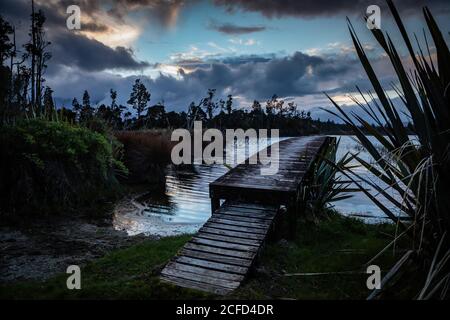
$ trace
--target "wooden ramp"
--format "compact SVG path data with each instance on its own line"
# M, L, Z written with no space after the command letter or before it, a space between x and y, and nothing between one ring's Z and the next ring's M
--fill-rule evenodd
M162 280L179 286L196 289L222 295L226 295L238 287L248 274L270 231L280 206L285 204L288 208L294 201L299 187L308 169L320 150L329 140L325 137L302 137L288 139L279 143L279 169L277 175L267 176L261 176L261 164L252 165L245 163L239 165L214 182L210 184L210 195L212 199L212 216L197 233L165 267L161 273ZM221 199L225 202L220 207Z
M227 294L238 287L248 273L276 215L277 207L240 203L235 205L225 204L218 210L211 217L193 238L188 242L174 259L168 263L162 272L161 277L164 280L180 286L197 289L221 295Z

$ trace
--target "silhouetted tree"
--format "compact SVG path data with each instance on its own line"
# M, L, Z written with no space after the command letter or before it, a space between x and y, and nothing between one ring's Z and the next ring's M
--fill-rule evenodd
M29 34L30 38L29 42L24 45L26 52L26 57L31 59L31 105L34 110L40 112L42 91L42 85L45 80L43 79L43 75L47 66L46 63L51 57L50 53L45 50L50 44L50 42L46 41L44 26L46 19L42 9L35 13L34 2L33 0L32 1L31 25Z
M146 117L148 121L148 123L151 127L162 128L166 127L167 126L167 122L165 108L163 104L159 102L159 104L149 107L147 111L147 115Z
M139 121L143 113L147 109L147 105L150 100L151 95L147 90L147 89L143 83L141 83L140 79L137 79L134 84L130 96L129 100L126 102L129 104L136 110L138 118Z
M87 90L85 90L83 94L81 110L80 109L80 114L79 121L82 123L89 121L93 116L94 110L91 106L90 98L89 94Z
M226 106L226 110L229 116L232 113L233 109L233 99L232 95L228 95L227 97Z
M287 112L288 116L292 118L296 116L297 112L297 104L294 102L289 102L288 104L288 108Z
M10 23L3 19L3 18L0 14L0 57L1 65L3 66L5 62L10 56L13 48L13 44L11 41L10 37L13 33L13 28Z
M45 113L47 116L51 116L55 108L54 102L53 99L53 91L50 87L46 86L43 98L43 104L45 112Z
M12 73L11 66L7 66L5 62L6 62L8 58L12 56L14 44L10 41L10 37L13 33L13 27L5 20L0 15L0 63L1 61L0 70L0 112L1 120L4 121L6 116L6 108L8 104L8 98L11 91L11 85Z
M203 99L203 103L202 104L204 108L209 120L210 120L214 117L213 116L214 111L217 107L216 103L213 101L216 91L216 89L208 89L207 97Z
M75 97L72 101L72 107L74 112L75 112L77 120L79 117L81 109L81 105L80 104L76 98Z

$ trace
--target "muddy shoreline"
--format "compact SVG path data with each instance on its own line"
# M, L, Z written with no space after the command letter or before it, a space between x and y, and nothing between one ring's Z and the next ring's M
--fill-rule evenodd
M44 280L54 275L65 271L69 265L83 265L90 261L100 257L113 250L130 246L155 237L142 235L130 236L124 231L118 231L113 228L111 218L90 219L85 217L75 217L61 216L35 219L31 220L27 218L27 223L0 224L0 250L1 254L0 269L0 282L5 283L26 280Z

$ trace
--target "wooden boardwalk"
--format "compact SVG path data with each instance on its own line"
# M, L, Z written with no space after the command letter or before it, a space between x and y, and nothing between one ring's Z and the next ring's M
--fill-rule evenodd
M325 137L302 137L288 139L279 143L279 170L276 175L268 176L261 176L261 164L252 165L247 163L240 164L226 174L210 184L210 192L212 207L212 216L197 233L165 267L161 273L162 280L179 286L201 290L221 295L225 295L238 288L249 272L269 233L281 205L292 206L295 201L299 187L312 162L316 159L319 151L330 139Z

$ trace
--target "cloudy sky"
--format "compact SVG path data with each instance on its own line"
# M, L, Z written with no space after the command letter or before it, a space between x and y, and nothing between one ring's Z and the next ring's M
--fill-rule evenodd
M152 94L151 103L164 102L168 110L184 111L191 101L197 101L211 88L215 88L221 98L231 93L240 107L248 107L254 99L264 101L275 94L290 101L295 100L300 108L310 110L317 116L324 116L317 108L330 106L322 92L327 92L343 104L352 105L347 94L355 91L355 84L364 89L370 89L351 44L345 17L350 18L376 68L378 74L386 85L396 81L384 55L375 44L363 20L368 5L375 4L381 6L381 28L391 34L395 43L402 44L384 0L228 0L36 0L36 6L44 11L47 17L46 29L48 40L52 42L50 49L53 56L46 74L47 84L54 89L56 98L67 106L74 97L80 98L86 88L95 103L109 102L109 88L118 90L120 102L125 103L135 78L141 78ZM396 0L410 32L422 36L424 25L420 10L423 5L429 5L449 41L450 4L448 0ZM26 42L31 0L0 0L0 13L18 29L18 42ZM66 8L74 3L81 8L81 30L68 30L66 26Z

